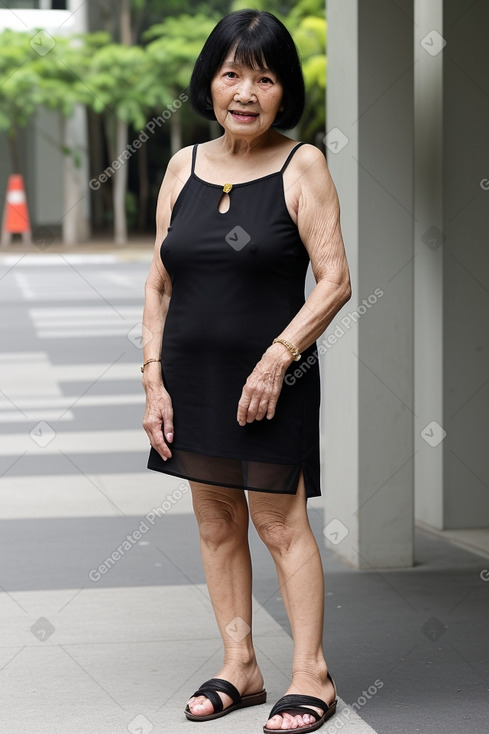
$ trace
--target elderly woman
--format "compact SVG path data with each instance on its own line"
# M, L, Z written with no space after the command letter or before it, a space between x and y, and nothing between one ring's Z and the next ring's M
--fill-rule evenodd
M336 711L336 690L322 651L323 608L323 573L318 548L308 522L306 498L319 495L319 373L315 342L350 295L349 275L340 228L338 199L323 154L313 146L295 142L277 131L295 127L304 108L304 84L297 52L288 31L272 14L244 9L224 17L211 33L196 63L190 85L190 99L196 110L208 119L217 119L223 130L221 137L180 151L170 161L158 197L156 247L146 286L144 325L152 336L144 348L143 383L146 394L144 425L151 444L148 468L189 479L199 531L206 581L224 648L223 667L191 697L184 712L191 721L210 720L267 700L252 637L252 573L248 537L249 516L273 558L294 641L291 683L285 695L273 708L263 731L315 731ZM305 274L310 261L316 284L306 301L304 297ZM300 378L283 382L286 375L301 365Z

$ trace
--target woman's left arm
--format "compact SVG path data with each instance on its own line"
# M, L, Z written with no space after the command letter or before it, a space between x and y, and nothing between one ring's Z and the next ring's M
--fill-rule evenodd
M296 180L292 197L292 215L296 221L301 239L308 252L316 285L303 306L282 332L275 336L290 342L301 353L311 345L324 331L337 313L351 296L349 272L340 225L340 211L337 193L323 154L312 146L304 146L296 156L298 161L294 171ZM239 401L237 418L240 425L264 418L273 418L286 370L293 360L292 352L280 342L270 345L248 378Z

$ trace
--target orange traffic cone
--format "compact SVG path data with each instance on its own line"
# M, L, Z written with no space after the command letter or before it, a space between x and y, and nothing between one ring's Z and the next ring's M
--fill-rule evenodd
M31 232L23 179L22 175L16 174L9 175L7 190L5 207L2 225L1 246L11 243L11 235L15 233L21 234L24 242L29 243L31 239Z

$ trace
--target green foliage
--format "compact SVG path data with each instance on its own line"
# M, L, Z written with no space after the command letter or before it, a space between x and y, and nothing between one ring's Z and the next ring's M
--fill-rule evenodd
M324 0L301 0L298 3L294 3L290 9L286 14L287 22L289 29L295 24L299 23L304 18L309 16L316 17L325 18L325 4Z
M154 39L147 45L146 50L150 62L152 81L155 97L165 104L173 99L179 90L185 89L188 85L194 64L208 35L214 27L218 19L202 14L192 15L184 14L176 17L169 17L161 23L152 26L142 37L146 40Z
M324 90L326 86L326 22L323 18L307 16L300 21L300 22L294 34L294 40L298 48L302 61L304 74L306 85L306 89L310 90L313 86L317 85Z
M138 46L126 46L112 43L103 46L96 50L86 71L83 83L76 86L81 101L92 107L95 112L102 113L107 110L113 113L121 120L137 127L144 125L146 119L145 112L147 105L149 63L147 56L142 48Z
M269 12L273 12L270 8L270 4L263 0L254 0L254 2L250 3L249 0L233 0L230 7L229 12L232 12L245 9L252 8L260 11L264 10L268 10Z
M69 116L77 103L86 104L99 114L109 112L136 127L142 126L152 111L172 102L178 92L187 87L195 60L210 32L221 16L222 10L216 16L200 3L188 0L174 6L189 10L181 15L167 15L163 21L152 26L142 35L146 46L123 46L112 42L108 34L100 32L77 35L71 38L55 37L55 47L43 56L39 56L30 44L33 34L5 30L0 35L0 129L11 133L20 126L25 126L39 104L58 110L65 116ZM324 91L326 83L326 25L323 0L302 0L283 13L282 18L293 35L302 60L308 96L307 116L311 119L313 106L318 124L324 119ZM168 3L161 0L131 0L133 11L164 15L169 11ZM229 6L232 10L250 6L248 0L233 0ZM264 0L252 4L260 10L265 4ZM271 10L280 16L280 9L272 3Z
M39 57L30 44L32 34L4 30L0 35L0 105L0 130L7 132L12 138L18 126L25 126L40 100L39 87L39 76L33 64L34 60Z
M326 55L327 37L327 23L324 16L324 3L320 0L302 0L290 12L284 21L292 35L298 49L302 64L306 88L306 106L303 118L300 124L300 135L302 139L313 142L317 134L325 130L325 94L327 74L327 59Z

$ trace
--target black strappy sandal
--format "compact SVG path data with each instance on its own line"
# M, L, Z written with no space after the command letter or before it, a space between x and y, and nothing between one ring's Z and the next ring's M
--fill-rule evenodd
M206 715L197 715L192 713L189 708L188 703L184 712L188 720L196 721L208 721L222 717L238 709L266 703L267 694L265 689L255 694L249 694L241 696L235 686L224 679L214 678L203 683L199 689L194 693L192 697L204 696L210 700L214 708L214 713ZM226 694L233 700L233 704L224 709L221 697L217 694L218 691Z
M265 734L298 734L306 733L315 731L321 727L325 722L335 714L338 700L335 683L328 672L328 677L332 683L334 688L335 700L329 705L324 701L316 697L298 694L288 694L282 697L273 707L268 718L286 713L293 715L300 715L309 714L315 718L315 723L293 729L270 729L265 726L262 728ZM319 708L323 711L322 715L313 709L308 706L315 706Z

